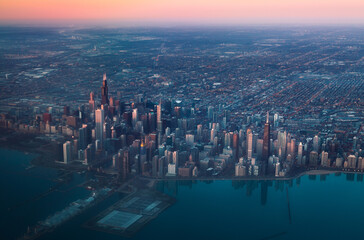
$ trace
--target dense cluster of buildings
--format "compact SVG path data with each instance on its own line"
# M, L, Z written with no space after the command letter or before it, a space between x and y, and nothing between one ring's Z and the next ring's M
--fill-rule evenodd
M53 140L59 150L59 163L83 165L106 172L117 173L125 179L131 174L140 174L146 176L162 178L167 177L195 177L199 176L214 177L221 175L242 177L247 176L266 176L285 177L300 167L309 168L333 168L364 171L363 130L361 126L352 138L343 140L335 134L318 133L312 137L298 132L290 133L285 130L285 119L278 112L257 114L245 117L241 126L230 125L231 116L223 104L203 108L187 107L172 99L162 99L156 104L138 93L131 102L124 102L114 97L110 97L106 74L104 74L99 102L91 91L88 104L84 104L75 109L65 106L62 110L49 107L43 112L38 108L34 108L34 119L27 123L15 116L3 114L0 121L1 127L9 128L28 133L41 133Z

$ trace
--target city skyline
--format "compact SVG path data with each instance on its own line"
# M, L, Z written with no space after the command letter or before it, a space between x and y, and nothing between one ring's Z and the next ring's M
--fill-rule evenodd
M138 0L134 1L100 0L22 0L0 1L0 217L3 228L2 239L14 240L117 239L199 240L204 239L313 239L356 239L362 236L364 165L364 28L364 3L358 0L258 1L212 0Z

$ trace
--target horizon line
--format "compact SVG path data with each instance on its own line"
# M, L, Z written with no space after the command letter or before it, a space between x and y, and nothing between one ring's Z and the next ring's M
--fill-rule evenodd
M346 26L359 27L364 27L364 19L358 19L355 21L348 19L345 21L336 21L339 19L313 19L285 18L280 20L274 19L235 19L235 21L224 20L220 21L208 19L190 19L186 20L172 19L102 19L104 20L96 19L47 19L49 20L41 19L20 19L16 20L12 19L7 20L3 19L0 19L0 26L19 27L65 27L69 28L76 27L101 27L105 28L122 27L128 28L139 27L220 27L269 27L269 26L276 27L342 27Z

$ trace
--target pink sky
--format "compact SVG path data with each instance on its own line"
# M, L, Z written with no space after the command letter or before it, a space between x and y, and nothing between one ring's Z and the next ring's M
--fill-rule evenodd
M364 0L245 0L0 0L0 21L49 20L83 20L106 21L172 21L191 22L195 21L208 22L223 22L227 23L240 22L260 22L264 23L293 21L300 22L364 23Z

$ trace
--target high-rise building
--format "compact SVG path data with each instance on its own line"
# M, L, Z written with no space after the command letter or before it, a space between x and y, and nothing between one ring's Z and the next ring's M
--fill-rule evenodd
M242 176L246 176L246 168L243 164L243 158L241 158L238 163L235 164L235 176L239 177Z
M359 157L358 160L358 169L363 170L364 168L364 157Z
M295 139L291 139L290 146L290 153L293 159L295 159L296 151L296 141Z
M104 104L109 104L108 92L108 88L107 83L106 73L104 73L103 78L103 86L101 88L101 102L102 106Z
M217 131L213 128L212 130L211 128L210 137L210 142L212 142L213 144L214 140L214 139L217 135Z
M157 106L157 122L160 121L162 121L162 109L161 100Z
M200 142L202 139L202 137L203 129L201 124L197 125L197 138Z
M92 113L95 109L95 106L94 93L92 92L90 93L89 108Z
M348 167L350 168L354 168L352 169L356 168L357 163L357 159L355 155L349 155L347 158L348 163Z
M80 149L84 150L87 146L87 128L79 128L79 149Z
M263 146L262 157L262 161L267 164L270 153L270 131L269 116L269 112L267 112L267 117L266 122L264 126Z
M280 114L276 113L274 115L274 126L275 128L279 127L279 115Z
M143 163L147 161L147 156L146 147L144 141L145 140L142 140L140 146L140 160L141 164L145 164Z
M103 139L104 131L103 132L104 126L104 110L102 109L98 109L95 111L95 115L96 131L95 129L96 136L96 140L99 140L101 144L103 143Z
M227 147L231 147L232 145L232 133L225 133L224 140L224 146Z
M171 176L175 176L176 174L176 165L173 163L169 163L168 166L168 175Z
M208 120L209 119L213 119L214 107L212 106L208 106L207 113Z
M253 151L253 134L250 128L249 130L248 128L247 133L247 157L249 161L252 157Z
M93 143L89 144L88 145L84 153L84 158L85 156L84 163L85 164L87 165L95 160L95 144L91 144Z
M278 133L278 149L281 149L281 154L279 154L279 155L282 161L283 160L284 160L286 155L287 139L287 133L285 130L284 132L280 131Z
M281 168L281 166L279 162L275 163L274 167L275 165L275 176L278 177L279 177Z
M157 129L159 132L163 131L162 113L162 107L161 100L160 102L157 106Z
M337 157L335 161L336 167L341 168L343 165L343 158L339 157Z
M153 157L152 160L152 175L153 177L157 177L158 173L158 164L159 160L158 155L157 155Z
M300 142L298 146L298 149L297 162L299 165L302 165L302 161L303 147L302 142Z
M170 127L166 127L165 131L165 135L168 136L170 136L171 132L171 131Z
M137 123L139 120L138 110L136 107L134 110L133 108L132 117L132 125L135 129Z
M173 163L177 164L176 165L176 169L178 170L179 164L179 152L178 151L174 151L173 154L173 161L172 159Z
M256 148L256 154L258 159L263 160L262 155L263 157L263 146L264 142L263 139L257 139Z
M233 141L232 146L233 144L234 160L237 161L238 161L239 155L239 134L235 131L233 134Z
M315 151L311 151L309 157L309 166L314 167L316 167L318 164L318 153Z
M328 152L322 151L321 156L321 166L326 167L330 167L330 163L328 157Z
M313 150L317 152L319 152L320 139L316 134L315 137L313 139Z
M159 157L158 168L159 168L158 171L158 177L164 177L165 173L164 168L165 162L165 158L164 156L160 158Z
M156 117L154 113L152 112L150 113L148 113L148 128L149 132L154 132L156 129Z
M186 134L186 143L191 146L195 145L194 144L194 135L192 134Z
M63 144L63 159L65 164L66 162L66 164L72 161L72 148L71 143L72 142L68 141Z
M356 150L357 146L357 140L358 140L356 136L354 136L353 139L353 143L352 147L353 145L352 149L355 150Z

